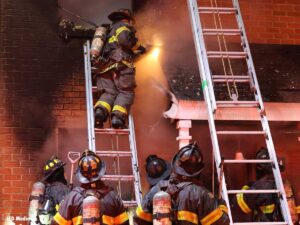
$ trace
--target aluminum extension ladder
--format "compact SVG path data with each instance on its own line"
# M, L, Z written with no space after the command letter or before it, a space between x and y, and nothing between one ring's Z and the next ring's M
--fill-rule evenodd
M232 1L232 7L219 7L215 5L210 5L213 7L199 7L197 0L187 0L188 8L190 16L195 47L196 48L197 60L201 78L203 91L208 111L208 119L213 148L213 152L217 169L218 177L222 176L222 198L226 201L229 211L230 223L233 224L284 224L293 225L291 218L284 188L275 151L267 118L264 110L264 106L258 83L256 74L243 22L239 5L237 0L229 0L229 4ZM228 194L236 194L238 193L277 193L280 197L280 206L284 221L282 222L269 222L233 223ZM277 190L227 190L225 179L222 175L220 167L225 163L271 163L273 166L273 174L275 179ZM218 135L264 135L268 152L269 150L270 160L225 160L222 163L218 139ZM226 107L257 107L263 129L260 131L217 131L214 118L215 112L220 108ZM240 101L237 99L232 99L232 101L217 101L214 92L214 85L218 82L235 82L237 83L248 82L254 91L254 101ZM233 76L213 75L211 73L209 60L213 58L241 59L246 61L248 73L244 75ZM215 36L220 35L227 38L230 34L240 36L241 40L241 44L243 51L238 52L234 51L207 51L207 47L205 43L207 35L211 35ZM228 29L218 26L212 29L204 27L201 20L204 14L232 15L237 22L238 28L234 29Z
M103 181L117 182L118 186L117 187L121 189L121 182L129 182L133 183L135 199L129 201L123 199L124 206L131 208L136 206L141 203L142 196L138 163L137 154L137 150L135 137L134 122L132 116L133 115L129 115L128 122L128 129L120 129L104 128L102 129L94 128L94 120L93 97L93 92L97 92L97 88L92 86L92 76L90 58L90 44L88 40L84 45L84 59L85 73L86 95L87 114L88 136L88 143L89 149L96 153L99 157L109 157L116 160L119 168L120 158L125 158L123 157L131 158L132 170L132 174L126 175L120 174L120 167L116 173L118 174L110 175L105 174L102 178ZM124 135L128 136L130 149L129 151L120 150L116 149L110 150L100 150L102 151L96 149L96 137L101 135L111 135L116 137L116 142L118 142L118 135ZM120 196L122 199L122 194L120 190L118 190Z

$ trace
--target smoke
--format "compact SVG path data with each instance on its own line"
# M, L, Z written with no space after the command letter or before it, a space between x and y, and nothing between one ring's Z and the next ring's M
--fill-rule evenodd
M59 5L64 8L77 14L99 25L105 23L110 23L109 19L108 21L107 15L111 12L120 8L131 8L131 0L100 0L102 1L96 0L59 0ZM82 22L82 21L71 16L65 12L61 10L60 11L59 13L61 17L62 17L75 22L77 24L82 24L86 26L87 26L87 24Z
M188 65L189 52L186 46L192 43L192 36L187 35L190 26L182 25L188 21L188 16L184 9L180 8L181 4L173 1L172 4L164 4L161 0L160 3L148 4L135 14L137 33L140 43L148 47L148 51L136 64L136 78L137 82L136 97L133 109L133 113L136 123L136 129L139 164L143 187L147 189L148 185L145 179L146 176L144 167L146 157L150 154L155 154L169 161L178 150L178 142L175 140L178 133L174 124L170 124L170 121L163 118L163 112L167 110L170 105L170 101L165 90L170 90L169 81L172 75L169 72L169 67L176 67L179 62Z

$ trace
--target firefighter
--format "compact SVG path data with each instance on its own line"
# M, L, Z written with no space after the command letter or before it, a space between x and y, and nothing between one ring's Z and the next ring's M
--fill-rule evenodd
M146 167L145 165L147 176L147 180L150 185L150 189L151 188L157 184L160 180L168 180L170 176L171 172L171 166L168 162L161 158L157 157L157 155L149 155L146 160Z
M95 127L102 128L110 113L112 118L112 128L126 128L126 119L130 108L133 103L135 94L134 90L136 86L135 77L135 68L133 62L136 52L143 54L146 50L138 41L135 35L136 31L132 24L133 18L131 10L127 9L120 9L108 15L108 17L112 22L107 35L100 59L98 53L91 52L91 58L92 64L97 64L98 59L101 65L97 79L97 87L100 97L94 106L95 110ZM95 35L94 39L99 37Z
M201 152L196 143L181 148L177 154L173 158L171 166L173 171L169 180L167 181L162 180L150 190L150 192L143 197L142 205L137 208L134 218L134 224L143 225L151 224L154 219L157 220L167 217L176 224L198 224L207 225L211 224L218 225L225 225L229 224L229 219L227 213L227 208L223 200L215 198L202 184L199 179L199 176L204 167L203 158ZM153 199L156 194L162 191L164 191L170 195L172 204L172 213L167 213L163 212L152 215L153 211Z
M258 194L248 194L238 193L233 200L233 209L232 211L239 215L237 218L237 222L243 220L259 222L265 222L282 221L282 216L281 218L278 202L278 197L274 194L268 194L264 193ZM257 163L256 166L256 181L252 182L247 185L243 186L243 190L258 190L262 189L265 190L272 189L276 189L276 186L272 170L272 165L269 163ZM256 159L265 160L269 159L269 154L267 148L261 147L256 154Z
M44 190L44 194L39 198L40 206L37 210L37 224L41 224L44 225L49 224L52 218L58 210L60 202L63 200L64 196L68 194L69 190L64 174L64 165L66 164L56 157L54 156L49 160L47 161L44 167L44 178L41 180L44 184L45 189Z
M69 194L61 204L59 210L54 217L51 224L54 225L77 225L85 223L92 223L109 224L113 224L117 225L122 224L129 224L128 215L124 208L123 203L119 196L114 192L112 188L104 184L101 178L105 173L106 167L104 161L93 152L88 150L85 150L78 162L78 167L75 175L82 185L79 187L75 187ZM92 207L85 203L85 200L92 196L99 200L100 207L98 208L99 212L95 212L94 210L89 211ZM89 218L83 217L83 213L88 211L88 215L93 216Z

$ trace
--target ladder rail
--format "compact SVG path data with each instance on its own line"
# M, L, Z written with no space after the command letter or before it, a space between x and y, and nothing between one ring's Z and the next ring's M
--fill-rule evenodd
M266 131L268 138L266 141L268 152L271 160L273 160L273 168L272 166L273 171L273 175L275 179L276 186L279 190L280 188L281 195L279 199L281 203L280 206L284 217L287 222L292 225L293 224L292 222L291 215L289 210L289 206L287 201L287 197L285 191L284 186L280 172L280 170L277 157L275 151L275 149L268 121L264 115L261 118L263 129Z
M280 189L281 193L281 198L279 198L282 204L280 204L281 210L285 219L289 223L287 224L292 224L291 214L290 213L286 195L281 175L280 176L280 171L277 158L273 141L268 121L265 112L264 104L259 86L257 77L251 53L249 44L246 33L238 0L232 0L234 7L238 10L236 16L239 27L242 31L243 35L241 37L246 49L248 56L246 61L249 69L250 69L249 74L252 78L256 90L255 97L259 103L261 112L261 122L263 129L266 133L268 138L266 138L266 143L270 158L273 161L275 168L273 166L273 173L276 183L276 187Z
M201 44L204 45L203 34L202 35L202 41L200 42L201 38L201 34L197 28L197 24L201 26L200 22L200 18L198 13L197 0L187 0L188 4L189 13L191 18L192 24L193 34L196 50L198 63L201 79L204 84L211 79L207 78L207 74L210 74L209 69L208 71L204 69L204 63L207 63L207 67L209 62L203 62L200 56L206 54L201 51ZM201 85L203 90L205 100L207 105L208 113L208 119L212 142L214 154L215 163L216 163L218 177L220 177L221 171L219 166L221 163L221 158L217 136L214 119L213 114L214 109L213 102L210 98L212 95L214 99L214 94L210 94L209 90L209 86L212 87L211 81L210 85ZM225 201L227 205L229 218L232 224L231 210L227 193L227 188L224 177L222 180L222 196ZM213 93L213 89L212 90Z
M128 119L128 123L130 132L129 135L130 149L132 153L132 170L135 178L134 183L135 194L137 203L140 205L142 200L142 193L141 189L140 176L138 162L137 151L135 135L134 123L133 118L131 114L129 114Z
M96 150L95 141L94 120L93 104L92 87L91 65L90 62L90 42L88 41L84 43L84 58L85 76L85 80L86 98L87 112L88 140L88 144L89 150L93 151L94 153Z
M121 175L119 170L117 175L104 175L103 180L110 181L115 181L119 182L122 181L130 181L133 183L134 187L135 201L123 201L125 205L129 207L134 206L141 203L142 196L138 163L136 143L133 119L130 114L128 120L129 125L129 129L123 129L119 130L113 129L94 129L94 121L93 98L93 93L95 90L92 85L91 67L90 60L90 41L85 42L83 47L84 53L84 59L85 81L86 96L87 114L88 143L88 146L90 150L103 156L116 157L119 159L120 156L131 157L132 171L132 175ZM100 134L119 135L128 135L128 137L130 148L130 152L112 151L96 151L95 133ZM121 192L120 195L121 198Z
M246 33L245 27L243 21L241 12L239 4L237 0L232 0L233 5L236 10L237 10L236 17L239 28L242 32L241 38L243 43L245 44L244 50L246 50L248 54L247 55L246 62L248 67L249 73L249 74L253 80L253 81L256 91L257 94L255 94L256 100L259 101L260 106L260 110L264 111L264 105L261 96L261 94L257 77L255 69L251 52L249 44Z
M214 112L217 108L212 105L212 103L216 104L216 101L208 62L208 53L205 46L204 39L204 35L200 20L199 12L197 12L198 7L197 4L197 0L187 0L190 17L192 25L193 36L196 50L198 65L202 82L202 87L208 111L208 119L216 165L217 169L218 177L220 177L220 170L219 166L221 163L221 159L219 146L214 118ZM235 13L238 25L241 32L241 39L246 58L245 57L250 78L250 84L253 84L255 91L254 95L257 103L255 105L259 107L260 111L262 128L265 134L266 145L270 156L270 160L274 163L273 172L277 189L277 191L281 194L279 197L281 210L285 220L284 224L292 224L284 188L275 151L270 129L267 118L265 114L264 106L255 70L248 41L246 35L245 28L242 20L240 8L237 0L232 0L233 8L237 11ZM225 179L222 179L222 195L229 209L229 213L230 223L233 224L229 204L228 195L230 191L227 190Z
M209 65L208 61L208 57L205 45L204 40L201 24L198 12L198 8L197 3L186 0L192 4L187 3L189 4L190 17L192 22L194 43L195 43L196 52L198 64L199 65L200 77L202 81L202 89L205 89L206 86L208 86L208 91L210 96L209 101L211 101L211 106L214 112L217 108L214 91L211 76L206 76L204 80L201 75L202 74L211 74ZM201 29L197 29L197 24L198 26Z

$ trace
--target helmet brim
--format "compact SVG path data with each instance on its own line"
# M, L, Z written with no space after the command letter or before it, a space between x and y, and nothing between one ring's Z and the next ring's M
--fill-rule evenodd
M76 177L80 183L86 184L94 182L101 179L101 177L105 174L106 170L106 165L104 161L102 161L101 164L101 168L98 173L97 176L93 177L90 179L86 178L88 177L83 176L83 175L80 170L78 166L76 173Z
M43 182L47 180L50 176L54 174L54 172L61 168L62 167L66 165L66 163L62 162L64 163L62 163L53 170L43 177L42 180Z
M177 165L177 162L180 160L179 155L180 151L173 157L171 165L172 167L173 172L179 175L189 177L194 177L199 175L202 171L204 167L203 165L202 168L196 172L192 174L191 174L187 172L181 167Z
M112 21L116 21L124 19L133 20L133 18L131 16L124 12L115 11L113 12L108 15L108 19Z
M166 163L166 168L165 172L159 177L155 178L150 177L147 173L147 179L148 183L152 186L156 185L160 180L164 180L168 178L168 176L169 178L172 170L171 165L171 164L167 162Z

